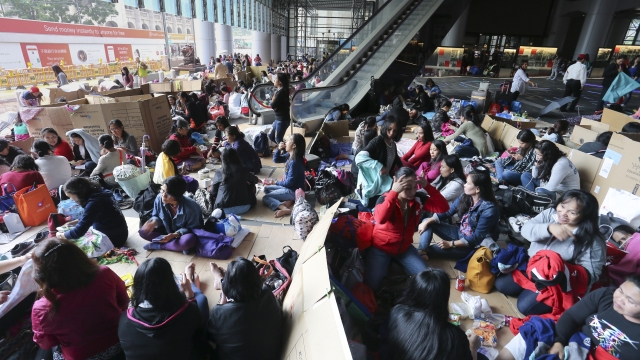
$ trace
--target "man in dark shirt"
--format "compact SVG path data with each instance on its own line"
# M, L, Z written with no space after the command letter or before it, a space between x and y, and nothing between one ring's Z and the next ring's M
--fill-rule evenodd
M0 138L0 158L8 163L8 164L12 164L15 158L19 155L26 155L20 148L10 145L8 141Z
M34 86L32 87L31 87L29 91L25 91L22 95L22 99L25 100L26 105L30 107L34 107L40 105L43 94L40 91L38 87Z
M630 76L629 72L625 65L624 65L627 60L627 55L620 55L616 61L609 64L604 70L603 75L602 89L596 109L596 112L602 111L604 106L604 102L603 98L606 93L617 76L619 72L624 72Z

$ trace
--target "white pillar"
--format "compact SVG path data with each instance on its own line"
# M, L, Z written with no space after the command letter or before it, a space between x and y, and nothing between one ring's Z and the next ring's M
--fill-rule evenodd
M275 34L271 34L270 36L271 50L271 59L275 61L276 63L279 61L284 59L280 58L281 52L280 50L281 44L280 36Z
M262 64L265 65L269 64L271 59L271 36L266 33L258 31L252 31L252 55L251 53L252 60L258 54L262 60Z
M284 36L282 36L281 39L281 45L280 49L281 53L281 60L286 60L287 55L288 51L287 44L287 38Z
M607 36L610 25L614 18L614 14L617 7L618 0L592 0L582 28L573 58L576 59L579 54L590 54L590 59L594 60L597 53L598 47L603 46Z
M215 56L214 29L214 24L210 22L197 19L193 19L193 23L194 27L193 31L196 47L196 56L200 58L201 63L205 65L209 63L209 59L213 56Z
M216 23L214 24L215 44L215 52L214 56L218 56L222 54L233 54L233 37L232 30L231 26Z
M440 45L444 46L459 47L463 45L462 43L465 33L467 20L469 12L470 4L463 12L450 30L447 34L443 39Z

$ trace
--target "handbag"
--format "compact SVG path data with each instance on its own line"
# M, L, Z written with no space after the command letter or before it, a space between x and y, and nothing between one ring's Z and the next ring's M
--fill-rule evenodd
M466 275L468 283L470 289L485 294L490 292L493 287L495 280L495 276L491 271L491 262L493 255L491 251L486 247L479 247L472 256L469 261Z
M285 268L280 264L278 260L274 260L266 261L266 257L264 255L256 256L254 254L253 262L264 280L264 284L271 289L274 295L281 304L291 281L291 277Z
M351 250L351 254L340 270L340 282L350 291L355 285L364 281L364 262L357 248Z
M248 116L250 112L248 106L242 106L241 109L241 114L245 116Z
M16 208L15 207L15 201L13 197L14 193L15 195L16 190L15 186L13 184L7 183L8 184L4 184L3 189L3 196L0 196L0 212L5 213L3 212L10 211L15 212ZM7 185L11 185L13 188L13 192L9 193L7 191Z
M198 237L198 243L196 247L196 253L198 256L215 259L225 260L231 257L233 249L232 248L233 238L225 235L212 233L202 229L193 229L193 233Z
M548 195L531 191L522 186L519 186L512 190L510 202L505 208L508 216L512 217L520 214L524 214L534 216L552 206L553 200Z
M46 185L42 184L38 185L34 184L34 186L25 188L18 191L13 195L16 206L23 223L26 226L37 226L46 221L50 213L57 212L56 208Z
M281 265L289 274L293 274L293 270L298 259L298 252L294 250L288 245L283 247L283 255L276 259Z

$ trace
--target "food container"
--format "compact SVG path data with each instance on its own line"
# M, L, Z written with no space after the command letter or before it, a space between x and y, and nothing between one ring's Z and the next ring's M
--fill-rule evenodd
M210 176L210 170L206 168L199 170L198 173L199 180L201 180L208 179Z

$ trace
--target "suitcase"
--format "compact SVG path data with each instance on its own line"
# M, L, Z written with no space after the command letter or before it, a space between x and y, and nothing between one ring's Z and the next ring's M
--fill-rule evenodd
M476 110L482 113L487 113L490 106L492 102L492 93L489 91L472 91L471 96L471 100L476 102L477 106L476 105Z

